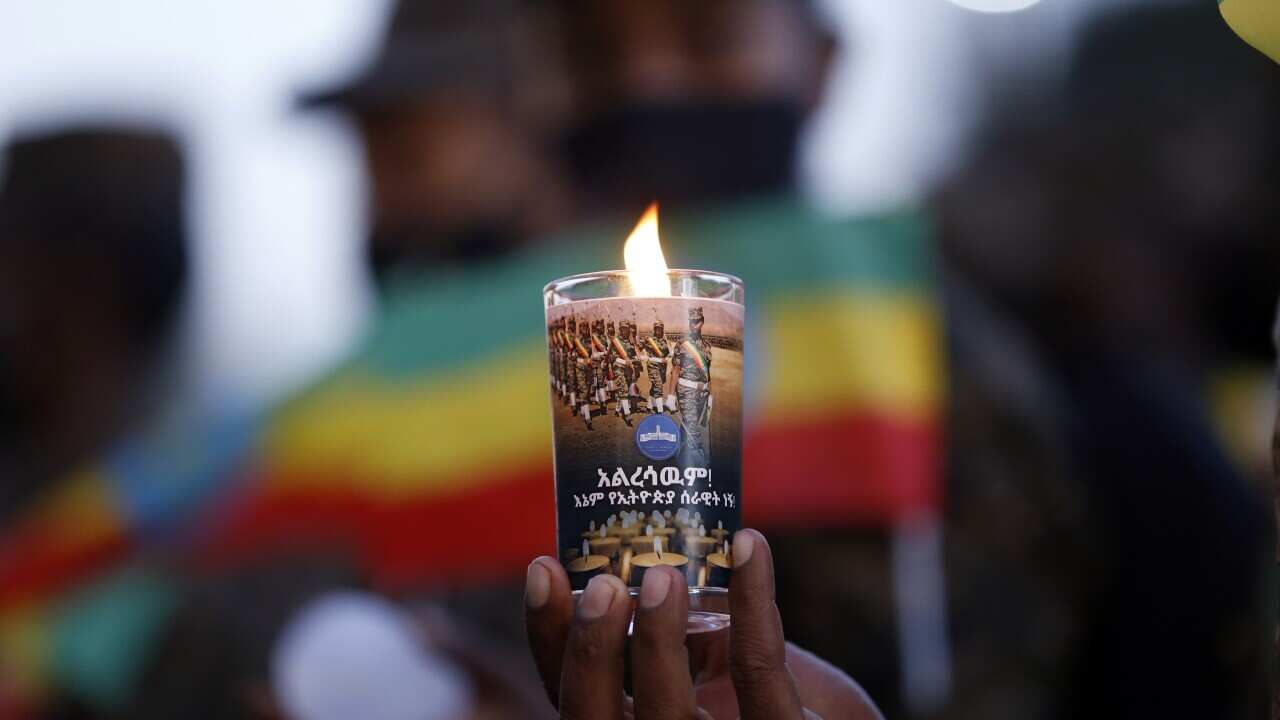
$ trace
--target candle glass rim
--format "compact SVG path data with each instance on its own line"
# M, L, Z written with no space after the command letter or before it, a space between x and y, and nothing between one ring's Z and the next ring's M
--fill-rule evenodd
M574 302L603 299L665 299L669 298L704 299L742 305L746 303L742 300L674 293L668 296L626 294L597 297L583 297L554 303L551 299L558 295L565 295L565 285L571 284L576 285L584 281L597 280L615 280L628 278L637 272L623 269L579 273L555 279L545 285L543 289L544 302L547 307L568 304ZM716 271L680 268L671 268L662 272L670 279L681 278L690 278L725 284L734 289L741 298L745 295L745 284L742 279L732 274Z

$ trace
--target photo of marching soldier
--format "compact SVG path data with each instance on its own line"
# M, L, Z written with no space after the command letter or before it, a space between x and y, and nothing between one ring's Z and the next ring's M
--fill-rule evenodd
M613 415L610 427L631 428L639 416L664 413L680 421L690 455L681 462L706 467L713 444L710 430L723 354L725 379L737 393L741 385L741 315L720 302L655 299L650 310L652 319L646 328L635 320L632 301L583 301L550 310L548 324L548 355L554 406L566 408L584 431L596 432L601 417ZM717 316L711 332L705 332L709 312ZM716 361L716 375L712 371L713 356Z

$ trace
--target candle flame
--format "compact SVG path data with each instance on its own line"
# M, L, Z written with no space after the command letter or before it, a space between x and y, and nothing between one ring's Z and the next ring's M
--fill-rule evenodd
M624 244L624 260L634 295L646 297L671 297L671 292L667 273L668 269L659 240L657 203L653 203L648 208Z

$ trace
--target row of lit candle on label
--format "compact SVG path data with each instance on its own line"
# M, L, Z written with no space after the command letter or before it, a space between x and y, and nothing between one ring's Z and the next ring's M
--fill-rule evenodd
M632 586L640 586L646 569L662 565L671 566L684 573L691 586L727 587L731 547L722 521L708 533L699 513L691 514L683 507L672 517L669 511L664 514L655 510L648 518L634 511L611 516L599 528L592 520L587 531L583 532L581 554L567 564L573 589L583 589L592 576L607 573L615 574ZM682 552L672 552L672 542L680 542ZM677 527L668 526L669 518Z

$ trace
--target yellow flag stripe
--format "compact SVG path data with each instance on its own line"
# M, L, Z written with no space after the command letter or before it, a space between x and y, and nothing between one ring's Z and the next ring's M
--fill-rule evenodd
M762 356L766 366L753 372L763 385L764 415L772 420L842 408L854 408L911 419L924 419L935 414L940 399L943 374L940 323L935 306L926 298L915 294L842 292L817 294L766 308L766 347Z
M397 383L368 374L349 373L278 416L264 446L275 483L313 483L318 478L358 477L375 493L390 496L461 488L505 465L517 465L547 454L550 434L544 345L534 341L460 371ZM748 343L764 343L766 367L754 373L769 422L835 410L862 411L913 420L928 420L937 408L941 369L937 316L927 299L913 294L862 294L849 292L817 294L765 307L764 337L749 337Z
M544 354L538 344L529 344L502 356L447 375L396 383L367 375L349 375L279 419L267 442L269 469L288 470L275 476L279 482L311 482L309 475L337 477L354 476L380 483L376 489L392 496L429 489L447 490L471 483L470 474L510 463L526 462L531 455L548 452L550 425Z

